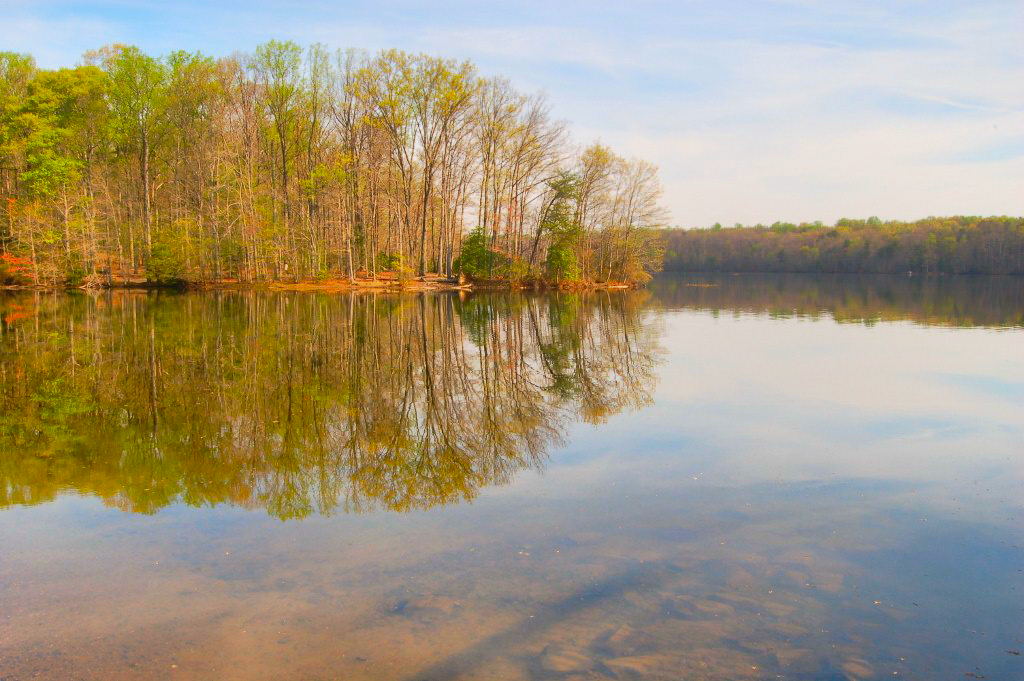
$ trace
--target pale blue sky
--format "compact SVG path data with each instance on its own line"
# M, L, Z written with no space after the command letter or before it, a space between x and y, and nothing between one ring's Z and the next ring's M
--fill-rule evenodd
M522 89L546 91L556 116L569 121L576 142L599 139L624 154L646 158L659 164L674 222L684 225L785 220L834 220L840 216L912 218L935 214L1024 214L1024 0L899 0L653 1L554 0L498 3L466 0L306 1L96 0L92 2L0 0L0 47L33 53L43 67L75 64L83 51L111 42L134 43L155 54L182 47L219 55L248 50L270 37L338 47L400 48L474 60L486 74L505 75Z

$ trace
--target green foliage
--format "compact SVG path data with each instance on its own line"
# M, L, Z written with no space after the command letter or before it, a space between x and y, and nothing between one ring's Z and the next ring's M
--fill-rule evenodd
M509 258L503 254L490 248L482 227L478 226L464 237L459 255L454 264L455 269L472 278L479 278L500 277L507 273Z
M88 273L80 264L69 266L65 281L65 285L72 287L80 287L84 282Z
M376 261L376 269L379 271L399 271L402 267L402 257L399 253L381 251L377 256Z
M109 98L111 114L111 130L116 140L126 149L139 150L141 146L152 143L152 137L162 131L170 70L165 62L145 54L136 46L116 46L104 54L102 65L109 78Z
M62 188L74 183L78 178L82 164L77 160L59 155L56 149L63 137L61 131L51 129L39 131L31 136L26 146L26 158L29 169L22 173L21 177L31 196L46 198L56 195Z
M23 142L26 169L20 174L30 196L49 199L79 181L84 165L81 159L83 141L89 129L102 119L103 101L106 91L106 79L100 70L90 65L76 68L39 72L25 87L25 96L18 108L16 119Z
M557 282L572 282L580 280L581 272L574 248L572 243L565 240L555 240L549 246L545 263L547 274L551 279Z
M499 275L503 278L513 283L519 283L527 279L531 276L531 269L529 265L525 260L517 258L506 258L506 262L498 268Z
M178 284L184 282L186 270L185 263L179 251L169 239L162 239L154 242L152 253L147 265L146 273L148 281L159 284Z
M571 174L563 174L551 183L555 197L542 223L542 230L549 235L550 241L545 262L545 269L548 277L557 282L573 282L581 279L581 271L577 251L583 231L575 215L574 204L579 185L579 178Z
M229 237L220 241L217 250L221 261L225 268L230 272L240 270L244 262L245 254L245 246L240 239Z
M273 142L279 153L280 172L286 177L291 166L289 149L295 140L300 114L299 106L302 95L302 82L301 71L303 50L293 41L270 40L258 46L249 61L249 65L263 91L263 104L272 124L269 130Z
M15 98L21 95L34 75L36 70L35 59L30 55L7 51L0 51L0 101L7 102L9 98Z
M11 165L11 160L18 152L21 145L22 127L18 119L21 112L28 87L36 73L35 60L29 55L6 51L0 51L0 160L5 160L4 165Z
M349 159L342 159L341 162L332 165L320 163L310 173L309 177L299 183L305 196L313 198L320 197L332 189L343 187L351 180L352 175L349 169Z

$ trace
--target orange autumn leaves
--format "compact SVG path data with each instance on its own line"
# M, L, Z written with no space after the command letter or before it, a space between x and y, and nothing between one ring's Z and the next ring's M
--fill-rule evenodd
M33 264L30 259L16 256L9 253L1 253L0 258L0 285L25 283L28 279ZM18 321L32 316L32 311L20 304L13 301L5 305L0 300L0 317L5 325L10 325Z
M30 259L13 255L9 253L0 254L0 284L13 284L22 283L26 278L32 267L32 263Z

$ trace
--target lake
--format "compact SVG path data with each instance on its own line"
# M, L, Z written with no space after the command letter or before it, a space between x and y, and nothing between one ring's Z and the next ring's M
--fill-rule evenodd
M109 292L96 294L7 294L0 307L0 679L398 679L722 679L1023 679L1024 663L1024 282L1019 278L963 278L661 275L646 291L587 293L370 294Z

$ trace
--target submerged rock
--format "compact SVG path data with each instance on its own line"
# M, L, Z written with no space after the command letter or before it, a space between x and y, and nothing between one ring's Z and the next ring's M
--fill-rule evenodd
M865 679L873 677L874 671L871 665L863 659L857 658L851 658L841 665L842 671L854 679Z
M462 606L457 600L442 596L431 595L399 600L390 607L389 611L394 614L413 617L451 616L461 610Z
M673 673L678 667L678 659L665 654L641 655L625 656L607 660L603 663L620 678L628 679L663 678L665 674Z
M613 656L618 657L634 655L639 652L652 646L652 637L648 632L638 631L628 625L622 625L611 633L605 641L605 646Z
M594 660L581 649L557 644L549 644L540 655L539 662L542 669L549 672L562 673L571 673L586 672L594 667Z

